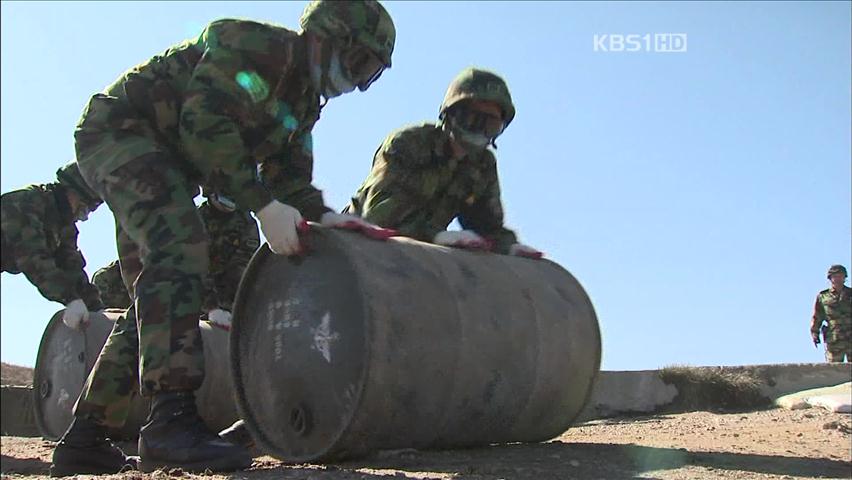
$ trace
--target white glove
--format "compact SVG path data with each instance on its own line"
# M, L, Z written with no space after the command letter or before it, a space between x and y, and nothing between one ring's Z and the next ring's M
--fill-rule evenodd
M509 254L514 256L529 257L527 258L539 259L543 257L543 253L529 246L519 243L515 243L510 247Z
M364 235L372 239L383 240L399 234L396 230L383 228L368 222L357 216L349 214L344 214L332 212L325 212L320 219L320 223L324 226L334 228L338 228L358 231Z
M298 210L289 205L273 200L256 213L260 223L261 230L268 241L271 249L275 254L288 255L298 254L301 250L297 230L303 222L302 217Z
M440 245L465 248L474 249L480 249L489 250L491 247L491 242L470 230L461 230L457 231L442 231L436 234L433 243Z
M76 299L66 305L62 319L65 324L72 329L77 330L81 329L81 326L87 324L89 320L89 313L90 313L85 304L81 299Z
M207 317L209 322L226 330L230 330L232 314L225 310L217 308L209 311Z

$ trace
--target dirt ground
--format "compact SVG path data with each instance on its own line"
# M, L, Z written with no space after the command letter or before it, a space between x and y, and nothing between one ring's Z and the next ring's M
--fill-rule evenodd
M719 413L701 412L599 420L576 426L550 442L538 444L515 444L456 451L420 451L408 450L379 452L369 458L331 465L287 465L269 456L258 457L250 470L227 475L193 475L179 471L157 472L152 474L126 473L101 478L132 480L176 478L191 479L307 479L330 480L375 479L454 479L477 480L518 479L529 480L572 479L737 479L852 478L852 416L818 409L799 410L769 409L745 413ZM52 441L2 436L2 478L45 478L49 467Z
M33 373L33 368L0 362L0 384L5 385L28 386L32 385Z

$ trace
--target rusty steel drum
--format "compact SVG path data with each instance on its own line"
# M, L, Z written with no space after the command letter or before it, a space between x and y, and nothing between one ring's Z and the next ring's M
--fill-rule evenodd
M61 436L70 424L73 416L72 409L81 391L82 387L117 319L125 313L121 310L109 310L91 313L88 326L82 330L71 329L62 322L63 309L54 314L47 326L41 340L34 373L34 384L33 401L36 425L44 438L55 440ZM229 367L228 342L228 333L205 322L200 323L204 349L206 372L204 381L196 394L199 413L211 429L218 431L231 425L237 418ZM130 411L124 427L110 432L110 438L130 440L135 439L148 414L150 402L137 394L133 394Z
M265 245L255 254L241 282L236 301L230 343L232 376L236 390L238 410L259 447L272 455L290 462L320 461L359 456L378 449L470 447L496 443L545 441L564 432L585 406L600 367L601 349L600 331L592 303L578 281L555 262L441 247L400 237L382 243L354 233L314 226L308 237L310 254L301 258L273 255Z

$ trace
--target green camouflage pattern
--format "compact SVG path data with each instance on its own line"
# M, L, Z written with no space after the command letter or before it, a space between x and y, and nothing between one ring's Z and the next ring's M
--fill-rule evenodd
M516 113L507 84L500 76L487 70L476 68L467 68L458 74L452 81L449 86L439 110L439 115L441 119L448 109L462 101L473 100L492 101L499 105L503 112L506 127L512 121Z
M146 155L128 162L101 183L92 185L113 211L117 225L117 243L122 275L126 285L131 285L138 323L138 340L135 327L128 325L118 327L110 336L115 351L105 347L100 354L108 365L117 365L130 358L125 351L138 343L141 392L147 396L159 391L195 390L202 383L204 362L198 320L202 299L202 278L208 273L208 255L207 236L193 199L198 190L166 155ZM77 143L81 171L86 175L88 162L95 163L104 149L88 149L87 145L100 145L95 139ZM100 405L106 405L112 398L107 392ZM92 374L95 379L106 372L98 371L96 367ZM122 374L128 370L122 365L117 372ZM112 338L117 336L128 336L134 338ZM95 397L105 392L95 392Z
M384 7L375 0L356 1L314 0L307 5L300 19L300 25L304 31L310 31L356 44L360 44L369 49L389 68L396 37L395 27L391 17Z
M127 71L103 92L92 96L77 127L76 141L85 143L90 134L97 137L99 144L85 147L104 150L97 162L83 168L84 159L77 159L89 185L97 184L127 162L148 154L166 154L191 182L206 185L252 211L257 211L276 197L300 210L307 218L316 219L326 211L321 192L311 185L313 159L311 130L319 117L320 99L309 78L304 40L294 32L270 24L245 20L224 19L211 22L198 37L174 46L150 60Z
M257 223L248 211L238 209L231 212L225 212L213 206L208 202L204 202L199 208L199 213L206 228L209 239L210 271L205 282L205 295L202 309L206 311L218 308L230 311L243 273L252 256L260 245L260 238Z
M78 231L67 198L66 187L57 183L28 186L2 195L0 205L2 212L2 271L14 274L23 273L45 298L65 305L76 299L82 299L90 310L101 310L103 306L96 287L91 284L84 269L86 262L77 245Z
M58 182L64 186L74 191L80 198L84 204L88 207L90 211L94 211L102 202L102 201L86 182L81 175L76 161L67 164L57 170L56 175Z
M126 422L134 395L139 393L139 351L138 332L135 308L131 307L117 320L98 357L85 383L74 407L74 416L91 419L107 428L116 429L122 428Z
M824 323L827 327L825 337L827 358L840 356L841 360L835 360L829 359L829 361L842 361L843 354L847 356L847 361L852 361L852 289L844 285L840 291L835 291L831 288L823 290L818 294L815 302L813 319L811 325L811 335L818 335Z
M446 229L455 217L463 228L472 230L495 243L495 250L505 254L517 240L515 234L503 225L504 218L495 157L489 149L473 152L460 159L452 159L448 135L437 124L425 123L420 125L404 128L389 135L375 154L371 172L345 210L383 227L396 229L403 235L431 243L437 233Z
M127 309L131 304L131 300L125 285L122 279L119 261L115 260L95 272L92 277L92 282L98 289L103 303L109 308L114 308Z
M328 209L324 204L321 192L311 185L313 163L311 129L319 117L320 99L309 78L304 38L279 26L244 20L217 20L206 27L199 37L175 46L125 73L107 89L91 98L75 131L78 164L83 177L113 211L116 221L116 237L123 280L135 303L126 319L116 324L87 381L75 411L110 426L123 424L127 394L138 385L143 396L160 391L197 390L204 377L204 363L198 320L203 298L203 279L210 269L207 233L193 200L202 184L255 212L275 198L300 210L305 218L316 219Z
M240 279L251 257L260 245L259 229L253 217L246 211L223 212L205 201L198 209L209 238L210 274L203 280L204 290L202 310L207 311L218 308L230 311ZM113 262L95 272L91 281L97 286L104 304L111 308L126 308L130 306L131 300L122 278L118 260Z

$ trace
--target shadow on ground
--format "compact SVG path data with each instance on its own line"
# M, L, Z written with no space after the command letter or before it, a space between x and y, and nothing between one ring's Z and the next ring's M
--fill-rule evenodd
M543 444L519 444L453 451L404 451L388 454L380 454L364 460L347 462L334 465L339 471L363 474L363 469L385 471L452 474L455 479L492 479L502 478L525 479L603 478L634 478L640 475L645 478L657 471L701 466L705 469L738 471L777 475L831 478L848 478L852 464L842 461L782 456L708 452L692 452L680 449L647 447L631 445L552 442Z
M38 458L23 458L23 459L11 457L3 454L0 460L0 473L5 474L13 474L32 475L36 474L43 475L48 473L50 464Z

